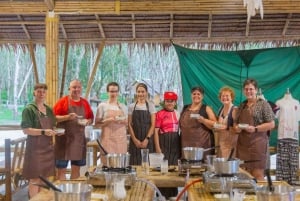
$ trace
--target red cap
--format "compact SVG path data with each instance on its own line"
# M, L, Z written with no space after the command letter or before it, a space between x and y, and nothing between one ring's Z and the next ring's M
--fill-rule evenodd
M177 100L178 97L176 93L174 92L167 91L169 92L165 92L164 95L164 100Z

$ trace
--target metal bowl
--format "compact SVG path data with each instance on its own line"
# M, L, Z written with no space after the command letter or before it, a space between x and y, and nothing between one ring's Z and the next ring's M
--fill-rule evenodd
M91 199L91 193L93 188L90 184L80 183L63 183L65 184L61 184L57 185L57 189L58 188L63 192L55 191L54 190L55 197L54 201L90 201Z
M203 156L204 149L199 147L184 147L183 149L182 147L183 155L184 159L189 160L196 160L194 161L202 160Z
M111 168L125 168L129 166L130 156L130 154L129 153L121 154L114 153L110 153L106 155L107 162L107 166Z

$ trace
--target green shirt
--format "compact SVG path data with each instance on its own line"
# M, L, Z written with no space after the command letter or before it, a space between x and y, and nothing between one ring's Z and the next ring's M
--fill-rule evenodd
M23 109L22 116L21 126L24 130L24 128L41 128L40 122L39 121L38 112L39 112L37 106L35 102L31 102L33 103L28 104L24 110ZM45 105L46 109L46 115L42 113L40 113L43 116L47 116L51 118L53 123L53 128L55 125L56 120L52 110L49 106Z

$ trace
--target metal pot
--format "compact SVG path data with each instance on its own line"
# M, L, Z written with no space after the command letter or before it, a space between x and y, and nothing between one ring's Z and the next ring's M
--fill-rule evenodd
M203 156L203 153L210 150L214 149L217 147L213 147L205 149L200 147L184 147L183 149L182 147L183 154L183 158L187 160L193 160L197 161L202 160Z
M239 169L239 166L241 161L239 159L229 160L226 158L216 158L213 160L213 164L214 168L216 174L234 174L238 173Z
M130 156L130 154L129 153L123 154L112 153L108 153L106 156L107 162L107 166L110 168L125 168L129 166Z
M67 183L63 184L57 185L57 189L58 188L62 190L62 192L56 191L54 191L55 199L53 200L58 201L90 201L91 199L91 193L93 188L90 184L80 183Z
M256 193L257 199L257 201L294 201L296 192L294 188L292 186L284 185L277 185L275 186L274 187L274 191L272 192L271 193L268 187L268 186L257 187Z

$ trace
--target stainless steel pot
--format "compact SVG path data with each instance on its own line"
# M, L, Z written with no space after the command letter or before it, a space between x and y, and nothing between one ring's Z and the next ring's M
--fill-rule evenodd
M107 162L107 166L111 168L125 168L129 166L130 156L130 154L129 153L123 154L112 153L108 153L106 156Z
M90 184L80 183L67 183L63 184L57 185L57 189L58 188L62 190L62 192L56 191L54 191L55 199L55 201L90 201L91 199L91 193L93 188Z
M268 186L257 187L256 193L257 197L257 201L294 201L295 199L296 192L294 188L292 186L282 185L275 185L274 187L274 191L272 192L271 193L268 187Z
M216 174L234 174L238 173L239 169L239 166L241 162L239 159L229 160L229 162L227 158L215 158L213 162L214 169Z
M183 158L187 160L196 160L194 161L202 160L203 156L203 153L210 150L217 148L218 147L213 147L205 149L200 147L183 147L182 150L183 154Z

